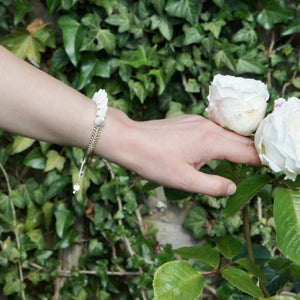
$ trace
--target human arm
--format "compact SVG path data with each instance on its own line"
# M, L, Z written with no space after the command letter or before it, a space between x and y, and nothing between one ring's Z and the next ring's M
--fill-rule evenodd
M226 159L233 162L259 164L259 159L251 140L228 131L201 116L187 115L171 119L141 122L130 120L123 112L109 107L105 124L95 150L95 154L136 172L145 178L166 186L209 195L221 195L232 194L235 190L235 186L230 180L213 175L208 175L198 171L203 165L213 159ZM11 132L57 144L75 146L86 150L92 130L96 108L94 102L75 90L18 58L0 46L0 128Z

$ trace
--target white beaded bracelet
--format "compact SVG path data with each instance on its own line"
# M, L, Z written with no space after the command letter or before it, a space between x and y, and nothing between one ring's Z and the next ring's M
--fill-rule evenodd
M83 170L88 157L90 155L93 153L100 135L102 129L104 125L105 120L108 108L108 99L106 91L102 89L99 90L99 91L95 93L92 99L96 104L97 106L96 118L95 119L94 126L90 140L79 170L78 178L76 183L73 187L73 194L80 190L80 180L83 176L84 174Z

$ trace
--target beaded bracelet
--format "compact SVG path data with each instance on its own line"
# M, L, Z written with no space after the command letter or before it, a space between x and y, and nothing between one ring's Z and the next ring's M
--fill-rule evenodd
M94 126L91 137L90 138L88 146L82 161L78 176L77 182L76 183L73 187L73 194L80 190L80 179L83 177L84 173L83 169L88 158L94 151L98 140L102 129L104 125L105 120L108 108L108 101L107 94L104 89L100 89L99 91L95 93L92 99L96 104L97 106L96 118L95 119Z

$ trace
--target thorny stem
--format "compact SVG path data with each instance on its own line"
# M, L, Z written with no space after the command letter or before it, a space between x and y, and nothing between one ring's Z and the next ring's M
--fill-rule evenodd
M4 175L8 190L9 199L13 217L13 226L14 234L16 239L17 247L18 251L20 251L20 242L17 227L17 222L16 213L14 205L12 196L12 192L8 176L2 164L0 162L0 168L3 174ZM20 281L23 283L24 282L24 278L23 273L21 262L22 261L18 260L18 265ZM27 299L26 298L24 290L22 290L21 295L23 300Z

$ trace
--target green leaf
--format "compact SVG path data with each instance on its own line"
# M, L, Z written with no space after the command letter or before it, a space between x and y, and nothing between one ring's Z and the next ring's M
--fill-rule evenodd
M165 39L169 41L172 39L173 33L173 26L169 19L163 16L155 15L154 15L150 18L151 20L151 29L154 30L158 28L160 32L165 38Z
M278 249L288 258L296 262L300 262L300 199L300 191L289 190L287 189L279 188L276 193L275 197L274 206L274 218L277 234Z
M203 26L204 30L212 32L215 38L218 39L221 32L222 28L226 23L224 20L213 20L215 21L203 24Z
M220 259L219 253L213 248L209 246L195 246L191 247L185 247L179 248L174 250L174 252L184 258L197 260L207 264L215 268L218 268Z
M238 264L241 266L249 272L251 273L262 282L265 283L267 283L267 279L266 278L259 268L253 261L248 258L241 258L237 260L234 262Z
M232 267L228 267L221 272L221 275L230 283L242 291L254 297L262 297L264 296L260 288L258 286L257 287L253 281L245 271Z
M117 12L106 19L105 22L112 25L117 26L118 26L118 32L121 33L128 31L130 29L131 21L130 16L128 13L127 7L120 5Z
M70 60L74 66L77 66L79 62L80 58L80 52L79 50L82 43L83 37L83 26L72 17L69 15L65 15L60 18L58 23L63 33L63 41L65 49L66 52Z
M205 225L207 220L207 214L205 209L199 206L200 207L192 207L189 214L188 218L186 219L184 223L184 227L193 231L193 234L195 238L200 240L206 233L206 229Z
M128 84L132 92L132 95L136 95L140 100L141 103L143 103L147 96L147 93L143 85L138 81L136 81L130 80Z
M87 50L94 51L98 51L104 49L109 55L115 50L116 44L116 36L108 29L102 29L99 24L100 24L100 16L95 13L93 14L88 14L82 19L82 23L87 26L89 30L82 44L81 51Z
M235 71L235 64L234 59L231 53L229 53L223 50L219 50L219 51L215 53L213 57L215 61L217 67L219 68L223 65L226 65L230 70Z
M66 207L65 203L61 203L57 208L55 212L54 212L56 219L56 229L57 235L61 238L63 238L67 231L73 224L75 219L75 215L74 214L71 210Z
M300 77L295 77L297 78L293 78L291 82L292 82L292 83L296 88L300 89Z
M232 39L234 43L243 42L247 42L250 48L255 47L256 44L258 39L257 36L257 35L254 29L248 25L249 26L246 26L241 29L233 35Z
M66 159L62 156L55 150L52 150L48 151L46 156L47 156L46 166L44 170L46 172L47 172L56 168L59 172L61 172L64 166L65 161Z
M25 29L15 27L11 32L11 33L2 40L2 44L12 52L19 57L23 59L28 59L39 64L41 57L40 53L45 51L45 46Z
M189 79L186 86L185 87L185 91L189 93L199 93L200 91L200 87L201 87L200 85L195 78L189 78Z
M31 167L35 169L44 169L46 164L46 159L39 148L34 148L33 150L29 152L29 153L24 159L23 163L27 166Z
M264 65L259 62L256 58L253 58L246 56L239 58L237 63L236 66L236 70L237 74L253 73L256 74L264 74L266 71L266 69Z
M159 14L162 15L164 11L165 5L165 0L150 0L153 5Z
M177 102L172 101L171 100L169 109L166 114L166 118L172 118L180 116L184 114L183 110L182 109L182 104ZM167 196L168 200L180 200L186 198L190 195L188 192L178 190L169 188L164 188L165 192L169 195Z
M106 11L108 15L112 15L111 14L116 6L117 4L117 0L95 0L94 3L99 6L105 8Z
M293 20L292 24L291 24L282 31L281 35L284 36L289 35L295 33L300 33L300 21L299 19L294 21Z
M204 277L197 271L188 263L184 261L173 261L165 264L158 268L154 276L153 286L154 290L154 300L164 300L168 299L177 300L187 299L192 300L196 300L201 295L204 285Z
M231 236L221 236L223 237L218 237L215 239L217 248L227 259L231 259L237 255L241 250L242 249L242 245L240 241L235 237Z
M197 0L168 0L165 9L167 11L168 15L175 17L183 18L185 19L193 25L197 22L199 16L200 10L200 2Z
M11 295L15 293L19 293L24 290L26 286L25 283L21 282L19 278L15 278L7 281L6 282L3 288L3 292L5 296Z
M54 210L54 204L51 202L46 202L42 207L42 211L44 215L44 223L47 230L49 230L51 223Z
M28 138L20 136L16 136L14 139L14 141L12 147L12 153L10 154L14 154L22 152L30 147L35 141L35 140Z
M200 43L204 36L200 34L199 29L195 27L191 27L187 25L184 25L183 27L184 35L185 33L183 44L184 45L186 46L192 44L196 44Z
M27 232L27 234L30 239L36 246L36 248L41 249L43 249L44 245L44 235L41 229L39 228L35 229L33 229Z
M28 231L38 227L41 223L41 214L38 208L32 202L28 205L27 212L26 220L25 225L25 230Z
M15 0L14 3L15 12L14 15L14 25L16 25L21 21L23 20L25 15L30 12L32 11L33 7L33 3L31 2L26 3L25 1L21 0Z
M147 54L145 48L142 46L138 46L138 49L132 53L131 52L131 57L125 60L125 63L135 68L139 68L142 66L150 66L150 62L148 58L147 59Z
M68 10L74 6L78 1L79 0L62 0L61 5L62 3L62 8L66 10Z
M268 30L272 28L274 24L287 21L292 17L290 11L281 5L280 1L278 0L265 0L263 1L264 9L259 14L257 17L257 22L266 29Z
M156 79L156 82L159 87L159 91L158 94L161 95L165 89L166 87L166 83L165 79L164 72L163 68L159 68L161 69L151 70L149 73L149 75L154 75Z
M227 202L226 206L223 212L224 216L227 217L232 215L239 211L242 207L250 201L270 180L270 177L267 175L263 175L257 174L259 175L254 175L245 179L238 184L236 193L229 198Z

